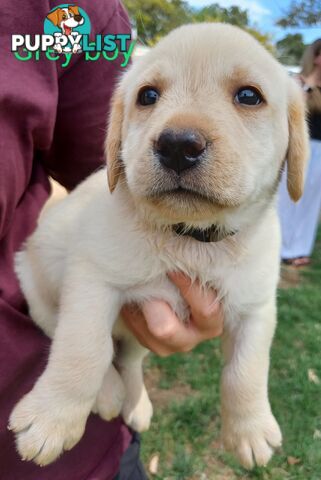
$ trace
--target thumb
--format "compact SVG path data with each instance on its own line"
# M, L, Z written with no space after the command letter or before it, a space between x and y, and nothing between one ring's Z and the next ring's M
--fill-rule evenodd
M143 304L142 310L145 317L146 323L150 332L156 337L162 338L162 339L171 337L175 334L179 321L175 314L172 310L170 306L164 301L158 300L152 300Z

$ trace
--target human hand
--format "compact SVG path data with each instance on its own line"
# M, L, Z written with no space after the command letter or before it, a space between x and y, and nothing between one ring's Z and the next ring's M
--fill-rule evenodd
M190 279L183 274L174 272L167 275L171 280L179 289L184 299L190 307L191 315L189 323L185 324L178 318L171 308L165 301L159 300L152 300L144 304L140 310L132 306L125 306L122 310L122 315L128 328L135 336L141 344L158 355L164 357L176 352L186 352L191 350L202 341L222 335L223 329L223 314L221 305L217 300L217 296L215 291L211 289L206 290L202 289L197 281L192 284Z

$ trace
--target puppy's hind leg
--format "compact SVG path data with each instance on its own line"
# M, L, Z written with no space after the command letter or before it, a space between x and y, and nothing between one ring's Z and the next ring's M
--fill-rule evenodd
M122 337L121 344L116 360L117 369L119 371L125 387L125 400L122 409L122 415L125 423L138 433L149 429L153 412L153 408L146 389L143 378L143 369L142 365L144 357L148 354L148 350L142 347L133 335L127 331L125 336Z
M118 416L121 412L125 397L125 389L122 378L118 372L112 364L111 364L106 373L104 377L103 383L97 396L95 404L92 410L94 413L98 413L104 420L108 421Z

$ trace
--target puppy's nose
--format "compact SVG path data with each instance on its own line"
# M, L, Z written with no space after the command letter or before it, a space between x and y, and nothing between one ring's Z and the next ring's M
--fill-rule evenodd
M75 15L74 18L77 22L80 22L82 18L82 16L80 15Z
M192 167L196 166L206 148L206 140L199 132L192 130L175 131L170 129L166 129L160 135L154 146L155 152L158 157L161 164L166 167L175 171L179 174L183 171Z

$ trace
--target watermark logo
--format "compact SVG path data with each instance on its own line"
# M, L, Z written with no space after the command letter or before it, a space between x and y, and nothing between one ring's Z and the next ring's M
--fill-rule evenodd
M73 55L83 53L85 61L96 61L102 59L109 61L114 61L120 58L122 67L127 66L135 45L135 41L132 41L131 34L98 34L91 37L91 23L89 17L85 11L77 5L71 4L62 4L49 12L44 21L44 34L28 35L16 34L12 35L12 51L17 59L21 61L35 60L38 61L43 54L48 60L55 61L62 60L62 67L68 66Z
M89 18L85 11L76 5L61 5L61 6L51 11L47 16L44 22L44 35L53 36L55 40L53 48L59 53L66 52L78 53L82 51L82 39L84 35L89 36L91 29L90 19Z

